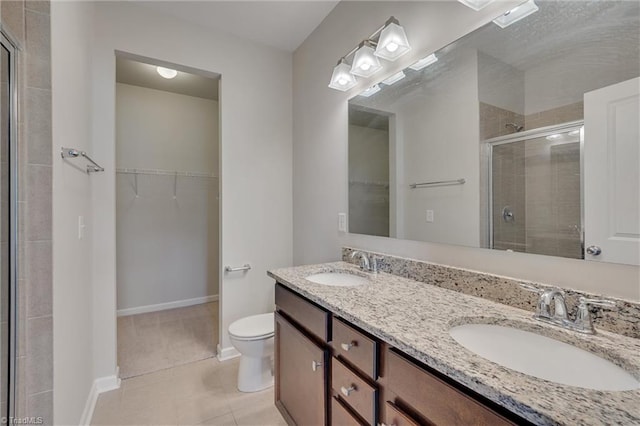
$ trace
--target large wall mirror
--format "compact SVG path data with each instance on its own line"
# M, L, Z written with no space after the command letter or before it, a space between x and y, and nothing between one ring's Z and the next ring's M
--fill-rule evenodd
M640 3L633 1L536 1L538 11L504 28L492 22L436 52L432 59L408 68L397 78L380 83L349 100L349 232L353 233L637 265L640 257L640 123Z

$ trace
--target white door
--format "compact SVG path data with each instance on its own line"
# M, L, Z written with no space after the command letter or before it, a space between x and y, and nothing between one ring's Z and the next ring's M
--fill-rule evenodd
M629 80L587 93L584 97L584 182L585 258L589 260L640 265L640 77Z

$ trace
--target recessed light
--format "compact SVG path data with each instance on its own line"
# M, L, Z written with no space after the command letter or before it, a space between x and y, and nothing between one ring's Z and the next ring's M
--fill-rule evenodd
M512 24L517 22L523 19L539 10L538 6L535 4L534 0L528 0L528 1L510 10L498 18L492 21L501 28L505 28Z
M369 97L376 93L378 93L381 89L379 85L377 83L376 85L372 86L364 91L365 92L360 93L360 96Z
M435 54L431 54L419 60L409 67L411 69L418 71L438 61L438 59Z
M384 80L381 82L387 85L391 85L398 81L406 77L403 71L401 71Z
M489 4L495 0L458 0L459 2L472 9L476 11L478 11L485 7Z
M176 77L177 76L177 72L176 70L158 66L157 71L159 75L166 79L172 79Z

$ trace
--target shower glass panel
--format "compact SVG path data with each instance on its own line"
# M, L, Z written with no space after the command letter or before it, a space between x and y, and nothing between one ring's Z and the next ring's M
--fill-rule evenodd
M0 405L1 411L0 415L4 423L13 413L13 393L12 389L14 365L14 350L15 334L13 330L15 314L13 310L15 296L14 292L15 286L15 228L15 191L11 190L15 179L14 159L15 129L15 118L13 105L14 99L14 63L13 48L6 38L0 34Z
M582 236L581 161L580 127L556 133L547 131L538 135L528 132L529 136L492 146L491 170L492 248L573 258L583 258Z

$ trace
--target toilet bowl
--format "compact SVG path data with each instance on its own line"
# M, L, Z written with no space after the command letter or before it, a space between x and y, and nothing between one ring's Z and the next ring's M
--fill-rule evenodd
M274 350L274 313L268 313L241 318L230 325L228 331L232 345L240 352L241 356L238 374L238 390L242 392L256 392L273 386L272 357Z

